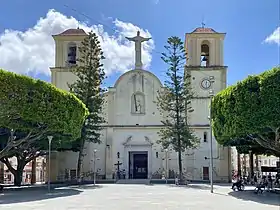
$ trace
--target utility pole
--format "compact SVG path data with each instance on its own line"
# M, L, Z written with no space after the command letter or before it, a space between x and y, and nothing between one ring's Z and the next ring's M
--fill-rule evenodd
M96 154L97 150L95 148L94 152L93 156L94 155L93 159L94 157L93 163L94 177L94 187L96 184Z
M48 191L50 194L50 185L51 177L50 179L51 171L51 144L53 137L54 136L47 136L48 140L48 147L49 145L48 152Z
M211 111L212 104L212 100L214 96L214 92L212 88L209 90L210 102L209 119L210 135L210 183L211 189L210 187L210 192L213 193L213 142L212 125L212 118L211 114L212 110ZM212 76L210 76L209 79L211 83L211 86L214 82L214 77Z
M95 148L93 151L93 171L94 175L93 173L94 178L93 176L94 187L96 184L96 174L97 176L96 162L97 160L101 160L100 159L99 157L98 159L96 155L97 151Z
M166 185L168 182L168 157L169 159L168 154L168 149L165 149L165 173Z

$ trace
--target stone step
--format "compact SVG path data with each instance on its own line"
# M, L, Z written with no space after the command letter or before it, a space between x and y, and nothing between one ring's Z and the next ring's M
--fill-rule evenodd
M117 184L150 184L150 180L148 179L121 179L117 181Z

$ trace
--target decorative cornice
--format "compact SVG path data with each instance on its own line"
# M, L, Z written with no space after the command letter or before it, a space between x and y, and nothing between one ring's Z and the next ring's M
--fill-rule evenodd
M50 70L53 72L71 72L71 69L70 71L71 67L50 67Z
M198 70L196 71L203 70L207 71L216 70L225 70L229 67L227 66L206 66L208 67L202 66L187 66L186 64L185 68L188 70Z
M192 99L210 99L212 97L208 96L199 96L195 97L192 97Z
M103 125L100 127L107 128L162 128L167 127L161 124L157 124L159 125ZM190 125L190 128L200 128L209 127L209 124L193 124L195 125Z

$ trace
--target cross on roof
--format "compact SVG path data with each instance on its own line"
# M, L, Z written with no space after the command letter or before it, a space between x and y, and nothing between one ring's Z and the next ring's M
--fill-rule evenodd
M206 27L205 26L205 24L203 20L202 22L201 25L202 23L202 28Z

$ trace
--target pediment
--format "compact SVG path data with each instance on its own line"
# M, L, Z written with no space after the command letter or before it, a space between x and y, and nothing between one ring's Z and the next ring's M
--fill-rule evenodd
M141 138L133 138L133 136L129 136L123 144L125 146L142 146L142 145L146 146L144 145L148 146L152 146L153 144L150 139L146 136L145 136Z

